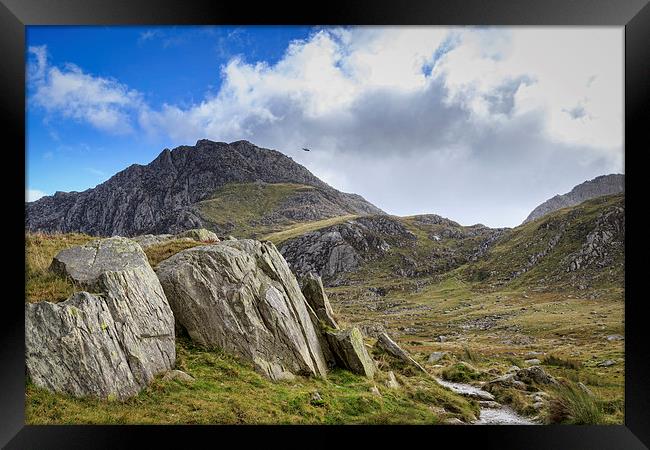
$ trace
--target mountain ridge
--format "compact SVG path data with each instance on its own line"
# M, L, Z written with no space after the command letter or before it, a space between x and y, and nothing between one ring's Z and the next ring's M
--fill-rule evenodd
M358 195L340 192L319 179L303 166L279 151L262 148L243 140L226 143L201 139L193 146L182 145L171 150L166 148L147 165L132 164L96 187L80 192L60 192L26 204L26 230L31 231L60 232L78 232L107 236L118 234L128 236L147 233L176 232L203 226L205 220L196 204L209 198L218 189L230 183L245 182L282 183L295 183L313 187L334 206L335 213L380 214L385 213Z
M587 200L606 195L616 194L624 191L624 187L625 183L624 174L609 174L599 176L581 183L575 186L568 192L564 194L557 194L534 208L522 224L528 223L543 216L559 209L577 205Z

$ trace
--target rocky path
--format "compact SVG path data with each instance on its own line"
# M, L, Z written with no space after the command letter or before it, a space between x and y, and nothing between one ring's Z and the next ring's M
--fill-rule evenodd
M436 378L437 382L446 387L459 394L478 400L480 405L480 418L472 424L481 425L539 425L539 423L533 421L519 414L510 407L497 403L491 393L474 386L468 384L462 383L451 382Z

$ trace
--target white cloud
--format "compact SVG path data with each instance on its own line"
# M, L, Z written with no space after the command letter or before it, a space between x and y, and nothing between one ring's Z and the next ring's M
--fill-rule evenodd
M25 197L27 202L31 202L35 201L44 196L48 195L48 194L40 190L36 189L26 189L25 192Z
M141 95L115 80L99 77L84 73L81 69L73 64L68 64L60 68L47 64L46 47L29 47L29 53L35 57L28 68L28 73L34 74L29 80L32 91L30 98L33 104L53 114L87 123L98 129L118 134L133 132L133 113L144 106Z

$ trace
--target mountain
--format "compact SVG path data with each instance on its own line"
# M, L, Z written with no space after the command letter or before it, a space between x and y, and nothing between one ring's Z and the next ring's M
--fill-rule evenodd
M466 267L464 272L469 280L487 283L497 286L506 285L513 287L533 286L552 289L575 288L580 289L622 286L624 277L625 206L624 193L597 197L568 208L563 208L515 228L502 236L482 258Z
M592 198L624 192L625 179L623 174L611 174L597 177L576 186L569 192L562 195L557 195L546 201L535 208L528 216L523 223L527 223L559 209L577 205Z
M94 188L81 192L60 192L26 204L26 230L31 231L58 232L79 232L102 236L120 235L127 236L150 233L174 233L191 228L204 227L223 233L252 227L277 231L274 226L321 219L349 214L384 214L381 210L358 195L340 192L319 179L304 167L278 151L260 148L247 141L238 141L229 143L198 140L195 146L181 146L172 150L164 149L155 160L146 165L134 164Z

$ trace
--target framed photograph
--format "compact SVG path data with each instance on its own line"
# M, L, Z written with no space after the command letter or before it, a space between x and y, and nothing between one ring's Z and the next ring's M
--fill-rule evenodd
M24 259L24 285L7 276L10 289L24 292L25 302L6 301L3 327L0 441L5 448L129 448L140 440L175 449L193 439L313 440L316 433L336 437L330 444L395 437L495 448L643 449L649 445L646 326L634 257L643 236L628 213L643 166L650 81L650 8L645 0L407 2L334 2L317 8L144 0L136 2L1 0L2 105L6 124L5 182L14 247L11 261Z

